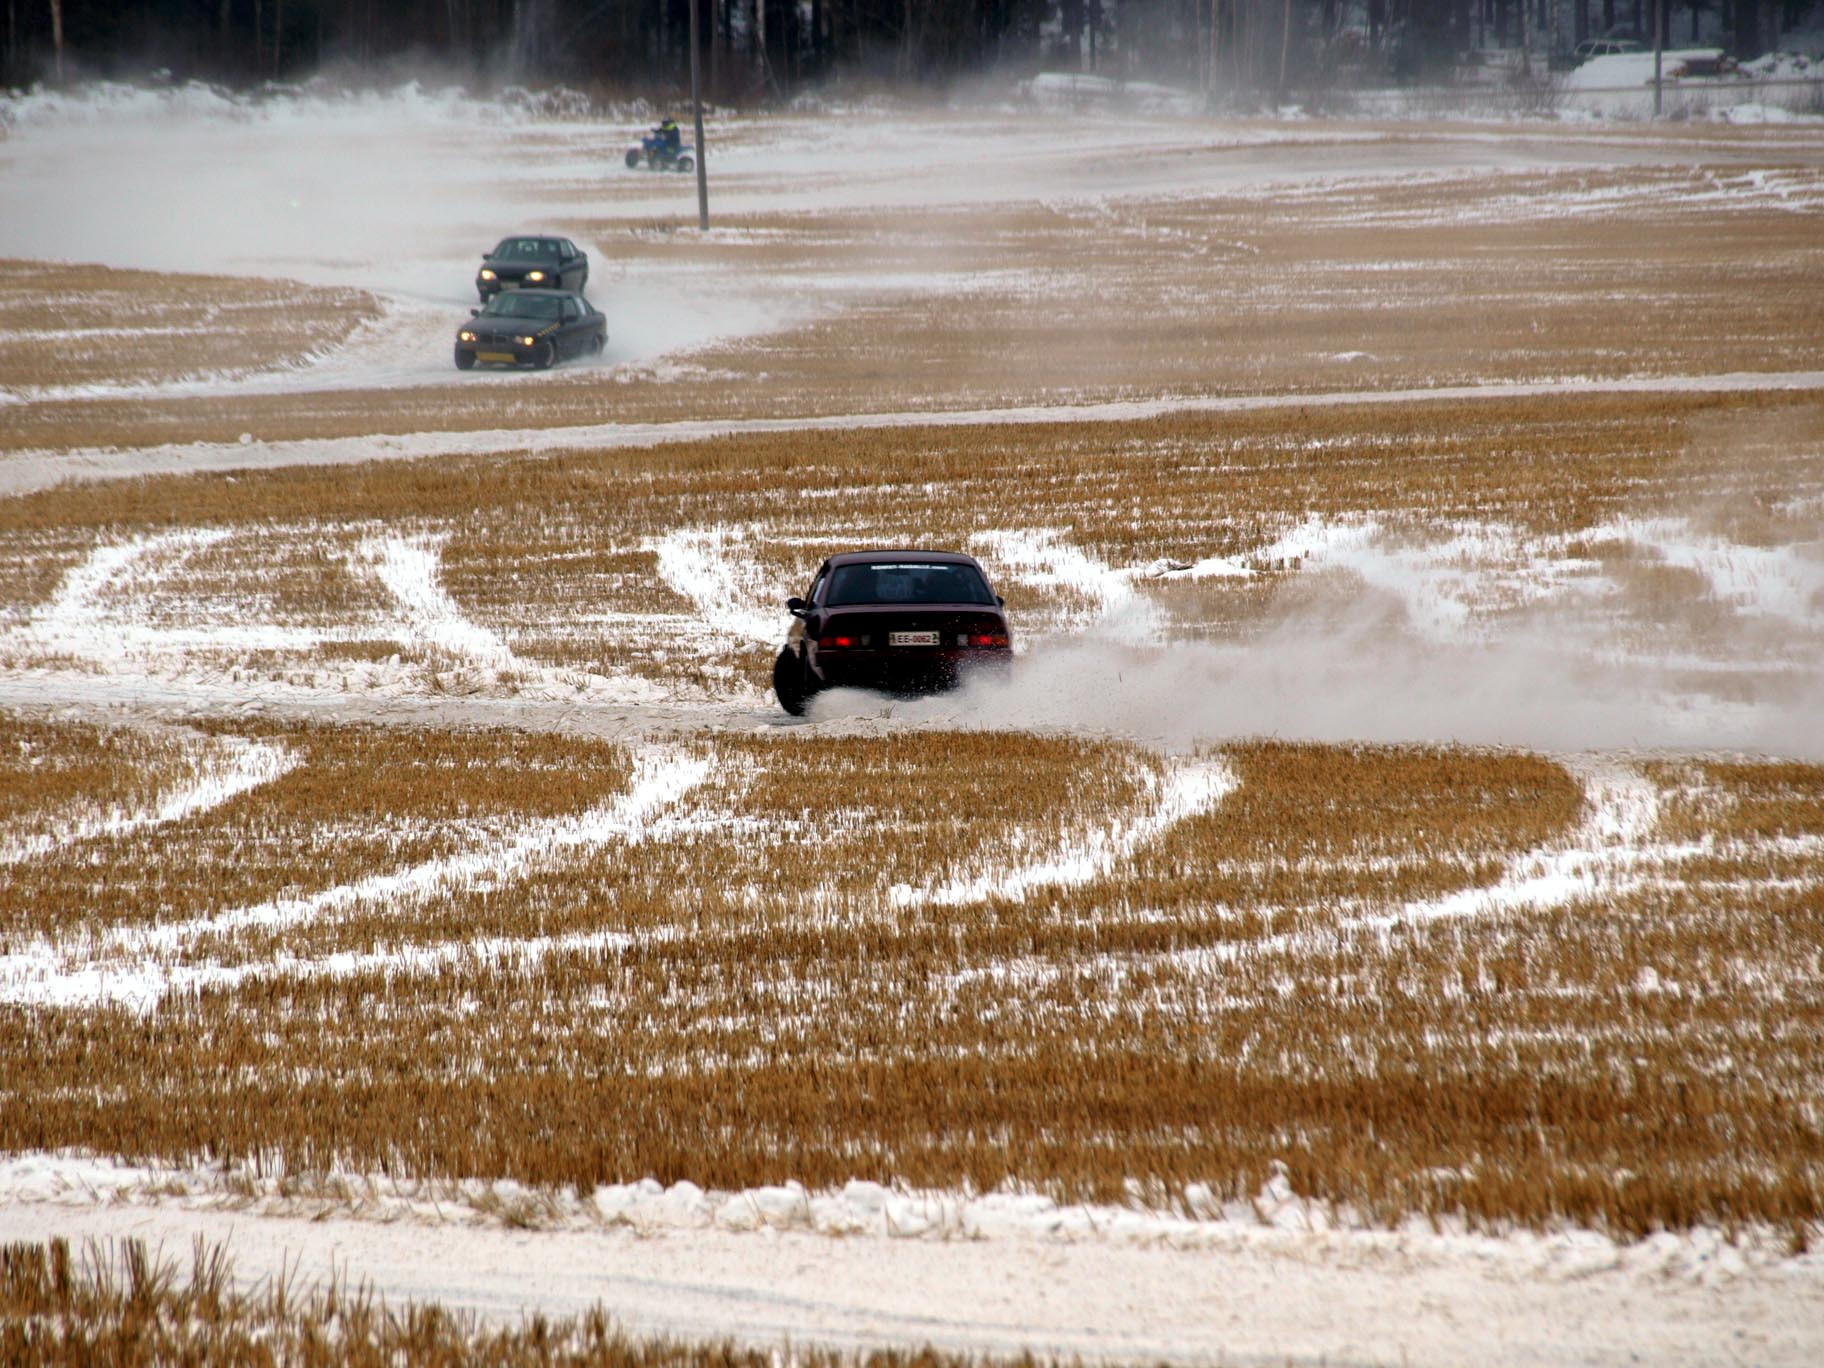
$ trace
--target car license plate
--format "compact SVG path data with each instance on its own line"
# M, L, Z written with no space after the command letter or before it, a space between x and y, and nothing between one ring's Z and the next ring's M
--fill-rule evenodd
M939 640L939 633L933 629L925 631L900 631L890 632L888 638L891 647L937 646Z
M502 280L498 283L501 290L516 290L521 288L522 282L517 280Z
M510 352L490 351L486 352L478 351L476 355L478 360L491 363L513 363L516 359L515 355Z

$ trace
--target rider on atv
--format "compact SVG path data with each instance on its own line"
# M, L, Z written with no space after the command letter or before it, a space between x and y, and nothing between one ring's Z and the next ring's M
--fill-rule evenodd
M657 149L664 157L675 158L681 147L681 130L675 119L667 118L653 130Z

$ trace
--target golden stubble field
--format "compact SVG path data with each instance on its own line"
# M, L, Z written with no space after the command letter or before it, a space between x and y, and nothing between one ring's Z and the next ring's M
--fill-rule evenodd
M1543 624L1680 665L1705 704L1810 679L1824 606L1810 589L1824 501L1824 407L1816 394L1562 393L1072 423L744 435L625 450L474 456L73 485L0 502L0 866L0 1150L89 1151L308 1185L332 1173L443 1181L508 1178L542 1191L636 1181L1028 1191L1208 1216L1277 1176L1345 1224L1429 1221L1480 1230L1771 1231L1794 1252L1815 1245L1824 1215L1824 767L1759 754L1295 741L1216 730L1170 749L1100 730L861 718L783 728L761 701L780 600L832 549L904 541L976 550L1033 643L1141 623L1136 661L1210 643L1269 652L1289 614L1358 616L1367 564L1417 570L1484 636ZM7 407L0 441L13 450L712 417L1816 366L1817 174L1799 164L1744 192L1720 172L1582 173L1332 188L1243 202L1065 204L1014 211L752 222L715 248L618 224L616 246L669 259L704 250L784 273L823 261L979 276L964 295L889 290L781 334L708 348L662 387L575 371L505 388L37 397ZM90 1326L147 1316L289 1335L286 1307L224 1302L219 1276L75 1268L56 1247L5 1251L0 1300ZM171 284L113 273L102 282L147 322L84 383L153 384L240 363L158 342ZM426 1319L372 1323L390 1352L431 1354L472 1334ZM346 304L287 286L245 287L321 325ZM259 365L295 364L308 348L272 330L255 337ZM1374 620L1396 639L1421 633L1421 594ZM1799 586L1778 621L1761 611L1767 578ZM1371 560L1306 562L1345 532ZM0 350L0 382L43 383L20 355Z
M1029 206L728 215L708 239L665 224L579 214L559 223L625 279L639 281L645 268L802 283L807 310L782 308L771 330L613 369L570 369L512 389L456 377L369 389L300 383L276 394L220 386L192 395L43 392L8 410L0 450L235 441L243 431L267 441L419 432L957 409L1180 396L1342 392L1493 382L1815 369L1824 344L1812 290L1823 264L1824 175L1806 146L1745 170L1724 142L1694 145L1692 166L1518 173L1439 172L1400 180L1335 180L1200 197L1059 196ZM223 357L219 334L163 331L154 320L173 286L164 277L95 272L142 300L100 299L128 336L86 353L75 377L130 380L216 375L333 346L376 302L290 287L285 310L255 310L247 356ZM26 335L8 345L5 380L33 385L70 376ZM40 284L29 262L0 272L0 317L22 316ZM339 311L336 325L317 326L325 305Z
M1807 1245L1824 1197L1818 968L1824 769L1788 762L1219 739L1171 755L1114 738L970 729L783 730L763 722L666 723L599 740L531 711L529 732L305 720L275 716L139 726L16 712L0 734L3 1146L216 1162L295 1174L344 1170L580 1187L651 1176L721 1187L863 1178L940 1189L1029 1185L1062 1197L1179 1205L1192 1185L1245 1198L1282 1164L1295 1191L1377 1225L1421 1214L1490 1229L1575 1222L1634 1237L1660 1228L1770 1226ZM1298 566L1261 560L1260 549L1300 520L1373 516L1396 544L1464 524L1515 528L1609 593L1608 621L1646 634L1675 601L1728 642L1738 604L1692 610L1690 574L1619 536L1617 518L1690 515L1737 547L1787 548L1814 526L1823 412L1811 397L1596 396L1159 419L1143 423L753 437L602 454L432 461L65 487L0 506L0 559L19 676L80 681L140 667L169 682L202 676L282 704L287 683L414 648L383 633L363 550L377 529L438 552L436 581L458 611L510 641L519 670L664 680L689 670L703 699L762 678L766 646L692 628L700 610L665 579L666 548L722 528L760 581L795 589L824 550L858 541L964 542L1011 526L1045 527L1116 566L1219 554L1255 568L1243 579L1134 581L1172 639L1250 640L1308 588ZM33 655L73 572L124 546L160 569L93 588L94 624L150 633L147 657ZM1065 633L1086 609L1077 588L1008 572L1015 620ZM276 648L228 630L247 622L309 632ZM470 686L511 701L513 671ZM427 690L452 663L424 645Z

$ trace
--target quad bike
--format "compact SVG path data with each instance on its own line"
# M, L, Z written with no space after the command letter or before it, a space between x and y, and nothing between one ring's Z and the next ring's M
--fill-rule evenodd
M639 146L629 148L625 155L625 163L628 168L638 168L643 162L650 169L689 172L695 168L695 148L688 145L672 146L656 134L643 137Z

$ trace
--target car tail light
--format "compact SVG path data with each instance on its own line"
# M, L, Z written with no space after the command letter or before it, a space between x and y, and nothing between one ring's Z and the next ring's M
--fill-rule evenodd
M846 649L865 648L869 642L867 635L842 634L833 633L820 636L818 640L819 649Z
M974 649L1004 649L1009 647L1010 643L1009 635L1005 632L981 631L975 631L961 635L958 643Z

